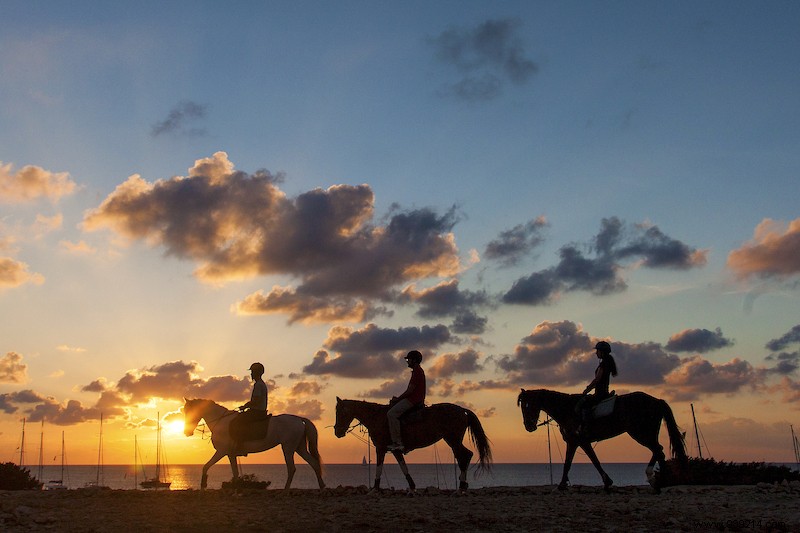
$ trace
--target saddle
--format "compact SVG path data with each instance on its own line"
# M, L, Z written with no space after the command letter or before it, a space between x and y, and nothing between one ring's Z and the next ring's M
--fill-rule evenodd
M266 438L267 433L272 414L268 414L264 412L255 411L239 414L231 423L229 427L230 436L234 441L241 442L253 440L260 440Z
M400 416L399 419L402 424L409 424L421 421L422 420L423 412L426 406L422 403L414 406Z
M590 419L602 418L613 413L617 396L615 391L611 391L608 397L602 400L590 410Z

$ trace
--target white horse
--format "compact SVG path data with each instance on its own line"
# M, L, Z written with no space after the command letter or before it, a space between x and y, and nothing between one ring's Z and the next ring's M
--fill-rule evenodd
M310 419L294 415L286 414L272 416L269 423L268 432L264 439L241 442L234 453L232 449L234 443L230 437L229 426L237 412L226 408L210 400L200 399L184 400L184 432L187 437L191 437L202 418L212 433L211 441L216 451L210 460L203 466L201 484L201 490L206 488L208 470L227 454L230 462L234 480L239 478L236 456L269 450L280 444L282 448L287 468L287 479L284 489L290 488L295 471L294 454L298 453L314 470L321 490L325 486L322 476L322 463L318 447L318 431Z

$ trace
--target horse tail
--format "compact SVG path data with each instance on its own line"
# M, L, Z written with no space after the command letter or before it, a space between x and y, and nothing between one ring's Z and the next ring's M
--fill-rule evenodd
M683 472L688 472L688 459L685 447L684 437L676 422L672 411L666 401L660 399L662 416L666 424L668 432L672 457L676 460L679 467Z
M465 409L467 416L471 440L477 449L479 456L479 470L491 470L492 457L492 453L489 440L485 433L477 416L471 410Z
M305 428L305 438L309 453L319 462L321 472L323 469L323 462L319 451L318 440L319 442L318 432L312 421L308 418L300 417L304 424Z

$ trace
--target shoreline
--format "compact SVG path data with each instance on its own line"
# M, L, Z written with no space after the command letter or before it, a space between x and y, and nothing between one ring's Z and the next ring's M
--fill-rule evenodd
M371 494L366 486L317 489L283 489L232 491L219 489L166 491L76 489L57 491L0 491L0 529L7 531L115 531L137 529L144 531L195 531L259 530L308 532L313 531L557 531L616 530L639 531L692 531L713 530L800 531L800 482L770 485L682 485L665 488L656 495L649 486L619 486L605 492L602 487L577 485L562 493L550 485L476 488L459 495L457 491L422 487L412 498L403 490L386 489Z

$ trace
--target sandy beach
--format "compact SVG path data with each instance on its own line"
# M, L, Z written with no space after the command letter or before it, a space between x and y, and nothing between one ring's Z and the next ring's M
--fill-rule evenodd
M366 487L337 487L321 491L303 489L232 492L223 490L146 492L125 490L15 491L0 492L0 529L4 531L188 531L275 531L286 532L343 531L363 532L386 531L619 531L800 531L800 482L795 484L743 486L673 486L656 495L647 487L617 487L607 493L598 487L572 486L568 492L559 492L550 487L503 487L476 489L462 495L431 488L418 490L415 497L402 491L385 490L369 494Z

